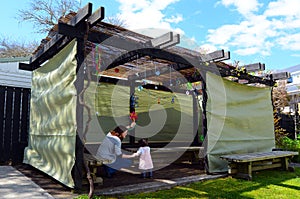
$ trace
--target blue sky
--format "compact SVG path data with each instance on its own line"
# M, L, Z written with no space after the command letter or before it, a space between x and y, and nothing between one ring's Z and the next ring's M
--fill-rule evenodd
M106 17L117 15L124 20L128 29L139 32L149 28L168 31L172 30L181 34L182 41L180 45L202 52L209 52L221 49L231 52L231 59L226 62L233 63L238 60L240 65L249 64L258 62L265 63L267 70L271 70L282 69L300 64L300 0L207 0L92 0L90 1L80 0L82 7L91 1L94 11L101 6L105 7ZM0 36L14 40L24 41L27 42L33 40L39 41L47 35L35 34L32 26L28 23L19 24L15 17L17 13L18 9L23 9L27 7L30 1L28 0L11 0L1 4L1 27Z

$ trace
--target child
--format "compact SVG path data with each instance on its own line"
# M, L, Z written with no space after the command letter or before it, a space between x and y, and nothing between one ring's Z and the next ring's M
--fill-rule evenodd
M152 173L153 165L152 158L150 152L150 148L148 145L148 140L144 138L145 139L140 139L139 142L140 147L137 152L132 155L136 157L139 156L139 169L140 169L142 173L141 172L141 177L144 178L148 177L151 178L153 177L153 171Z

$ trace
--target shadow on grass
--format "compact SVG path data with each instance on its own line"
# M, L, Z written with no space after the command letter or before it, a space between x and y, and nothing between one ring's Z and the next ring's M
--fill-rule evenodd
M279 192L272 193L272 185L278 187L283 190L280 192L280 198L296 198L297 196L290 195L291 191L297 194L300 189L300 184L297 179L295 183L291 184L287 184L287 181L295 178L299 179L300 173L300 168L297 168L295 172L282 171L274 170L267 170L259 172L254 172L252 181L248 181L241 179L229 178L231 177L205 181L196 183L185 186L178 186L172 189L168 190L159 191L152 193L146 193L135 195L130 195L123 198L198 198L241 198L245 199L256 198L276 198L278 193ZM263 194L267 194L266 196Z

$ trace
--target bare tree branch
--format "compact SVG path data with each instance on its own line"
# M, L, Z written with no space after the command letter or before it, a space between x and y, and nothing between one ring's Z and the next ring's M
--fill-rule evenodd
M126 22L127 21L123 19L119 16L118 15L114 16L106 17L104 21L108 22L109 23L118 27L123 27L123 28L127 26Z
M59 18L66 15L67 13L78 9L80 5L81 4L77 1L69 0L31 0L30 4L28 9L21 9L18 11L17 18L19 22L28 22L32 23L35 29L34 33L45 33L49 32L54 25L58 23Z
M28 43L24 42L19 42L11 40L7 38L0 38L0 56L1 58L6 57L22 57L31 56L34 49L38 46L38 42L35 41L33 42Z

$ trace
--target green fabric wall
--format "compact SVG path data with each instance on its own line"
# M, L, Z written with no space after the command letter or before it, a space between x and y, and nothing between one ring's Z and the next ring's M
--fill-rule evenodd
M207 145L206 145L209 169L209 172L220 172L227 171L227 162L219 159L220 155L254 152L262 152L271 151L275 146L273 111L271 96L271 87L256 87L239 84L225 79L208 72L206 80L208 96L207 107L208 130L206 140Z
M76 76L76 72L77 62L75 58L76 50L76 41L73 41L40 68L33 71L32 84L30 118L30 126L29 143L24 152L24 162L44 172L69 187L73 187L74 183L71 175L71 171L75 161L75 148L76 126L76 90L74 83Z
M172 141L181 142L191 142L193 139L193 110L192 95L173 93L154 90L144 89L140 91L136 88L135 94L138 98L138 106L135 108L138 115L137 125L135 129L136 140L142 137L148 137L151 142L168 142ZM90 107L95 107L91 109L92 120L90 123L91 128L87 134L87 143L101 142L104 135L118 124L126 125L130 124L129 113L129 86L116 85L107 83L99 83L98 86L95 82L91 82L90 86L86 93L85 98L89 104ZM201 131L202 122L199 122ZM172 97L174 97L174 103L172 103ZM160 104L158 104L158 98L160 98ZM128 138L124 142L128 142Z

